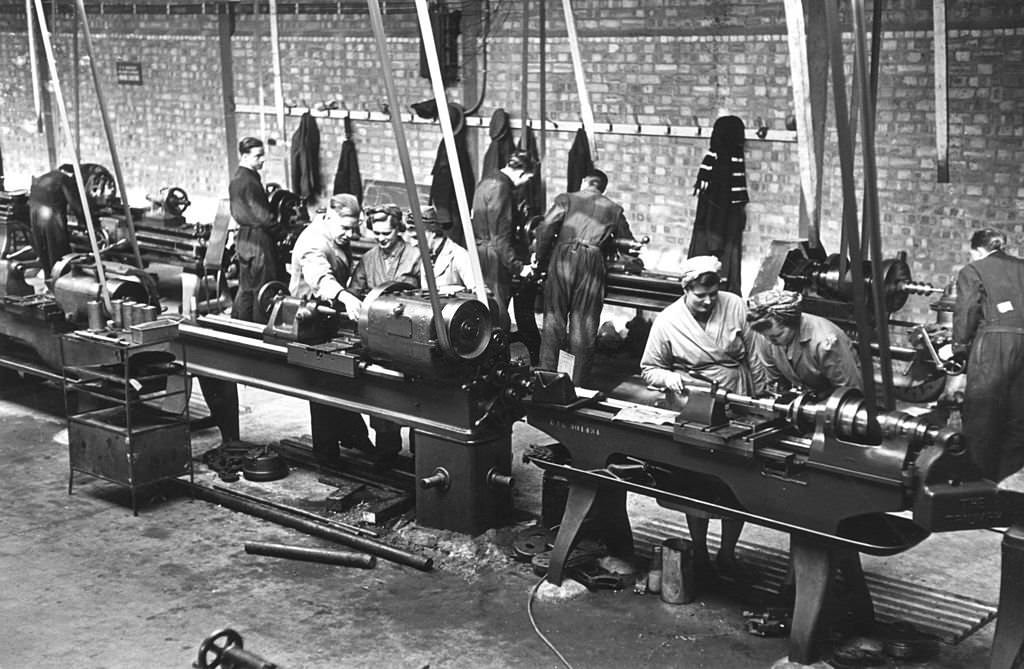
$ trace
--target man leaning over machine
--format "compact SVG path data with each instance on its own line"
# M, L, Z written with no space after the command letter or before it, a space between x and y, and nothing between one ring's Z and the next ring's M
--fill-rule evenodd
M355 196L348 194L332 195L329 209L319 215L305 228L296 241L291 260L292 269L289 290L291 295L305 299L316 298L330 303L354 320L359 318L361 300L345 288L351 274L353 261L349 242L357 232L360 212L358 201ZM329 462L340 457L339 445L366 451L372 450L366 424L358 413L310 402L311 429L314 455L319 462Z
M558 195L537 232L537 266L548 270L544 290L545 309L540 352L540 367L555 370L560 349L568 343L568 351L576 358L572 376L574 384L583 385L590 370L604 300L606 271L603 246L613 238L634 239L621 207L603 194L608 184L607 174L599 170L594 170L583 178L580 192Z

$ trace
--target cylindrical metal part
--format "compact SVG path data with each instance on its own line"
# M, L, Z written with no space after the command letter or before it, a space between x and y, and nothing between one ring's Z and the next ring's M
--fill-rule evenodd
M145 310L147 305L144 303L138 302L132 305L132 325L140 324L145 322Z
M127 330L133 323L133 315L135 302L131 300L124 300L121 305L122 309L121 310L122 315L121 318L121 325L122 329Z
M663 546L654 546L652 549L652 558L650 567L647 578L647 591L656 594L660 594L662 589L663 571Z
M113 299L111 302L111 317L114 329L122 329L122 306L123 300L119 299Z
M224 493L259 503L283 511L307 518L344 531L365 536L375 537L379 536L376 532L351 524L335 520L295 507L263 499L221 486L213 485L214 489Z
M105 330L105 321L102 303L98 300L88 300L87 305L88 329L93 332L99 332Z
M446 469L439 467L430 475L419 480L420 488L425 489L430 489L437 488L443 490L447 490L450 486L450 475Z
M152 322L157 320L159 313L159 308L153 305L149 305L144 307L143 312L143 322Z
M376 567L376 557L363 553L307 547L261 542L248 542L243 545L246 552L251 554L313 562L370 569Z
M693 559L693 548L690 541L682 538L670 538L663 541L662 546L662 562L661 595L662 601L672 604L684 604L692 602L695 598L695 579Z
M410 566L422 571L432 570L434 560L366 538L326 526L318 522L305 519L260 503L224 494L208 487L181 480L179 484L188 486L193 495L222 506L289 527L314 536L318 536L371 554L396 563Z
M504 474L493 468L488 471L487 478L488 484L495 488L511 490L514 486L514 478L510 475Z

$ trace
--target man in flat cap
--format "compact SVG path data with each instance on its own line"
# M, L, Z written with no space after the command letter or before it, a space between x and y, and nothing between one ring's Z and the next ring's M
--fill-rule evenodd
M747 300L748 320L752 329L760 335L756 339L756 352L764 366L767 382L797 389L806 389L818 394L824 394L840 387L862 388L862 378L858 359L852 342L842 329L827 319L816 315L803 313L801 293L784 290L770 290L752 296Z
M346 288L352 269L350 241L357 232L360 212L358 201L353 194L337 194L330 199L330 208L318 214L299 236L292 251L290 292L294 297L315 298L329 302L353 320L358 319L361 306L361 300ZM372 448L366 424L358 413L310 402L311 429L314 454L319 462L329 462L340 455L339 445L368 451Z
M556 370L560 349L565 348L576 358L572 379L577 386L585 383L591 366L604 300L606 271L604 257L606 244L615 238L634 239L621 207L603 194L609 179L601 170L593 170L584 177L579 192L560 194L555 200L537 231L537 264L539 268L547 268L547 279L544 285L545 312L541 337L540 367Z
M735 294L719 290L721 263L715 256L695 256L684 261L682 269L683 295L655 318L641 361L641 375L648 385L666 390L670 394L682 394L688 384L705 385L711 380L724 390L749 395L759 394L763 387L764 373L754 350L756 336L747 321L747 309L742 298ZM693 545L696 571L704 578L713 578L715 573L708 553L707 534L710 516L705 512L687 507L685 511ZM720 549L714 562L718 570L728 572L737 570L735 550L744 523L739 520L723 518Z
M435 207L426 207L422 212L421 217L428 246L436 284L439 289L447 289L446 292L450 292L454 289L475 289L468 251L448 237L448 229L453 225L450 221L442 223L438 218ZM420 287L426 289L428 285L424 268L420 267Z

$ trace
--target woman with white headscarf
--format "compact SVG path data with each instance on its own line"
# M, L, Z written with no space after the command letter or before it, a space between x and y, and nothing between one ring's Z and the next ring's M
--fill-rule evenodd
M706 385L710 380L723 390L749 395L759 394L765 385L763 368L755 354L755 336L747 322L747 309L743 299L732 293L719 290L721 262L713 256L696 256L683 263L683 296L660 313L654 321L641 362L641 373L646 384L665 390L669 395L682 394L688 384ZM707 543L709 515L687 507L686 513L692 541L697 575L714 579ZM743 526L743 521L723 518L721 544L715 563L720 572L736 571L735 549Z

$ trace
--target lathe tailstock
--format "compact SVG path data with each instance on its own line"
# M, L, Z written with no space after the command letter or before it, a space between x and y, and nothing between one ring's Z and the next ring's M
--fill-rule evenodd
M933 532L1010 525L1024 523L1024 495L999 489L993 482L983 479L964 448L960 434L934 422L930 416L914 416L901 412L872 413L857 390L841 389L824 398L796 394L772 399L751 398L711 388L690 388L679 413L666 412L667 422L656 424L621 419L638 406L622 399L599 399L565 405L563 396L545 400L543 388L553 386L548 379L526 405L527 422L555 438L561 445L530 457L532 462L569 480L569 495L547 576L556 585L563 579L565 561L590 510L600 508L604 524L594 515L607 546L620 553L632 551L632 538L625 506L625 492L644 494L667 506L696 508L791 534L797 596L790 642L790 660L809 663L817 659L815 640L833 566L860 554L893 555L915 546ZM999 610L1024 603L1024 585L1005 585ZM867 585L854 583L850 589L861 597L860 611L872 611ZM1024 637L1024 622L999 630L1019 644ZM1008 563L1020 572L1021 557L1016 553ZM1019 541L1009 548L1020 552Z

